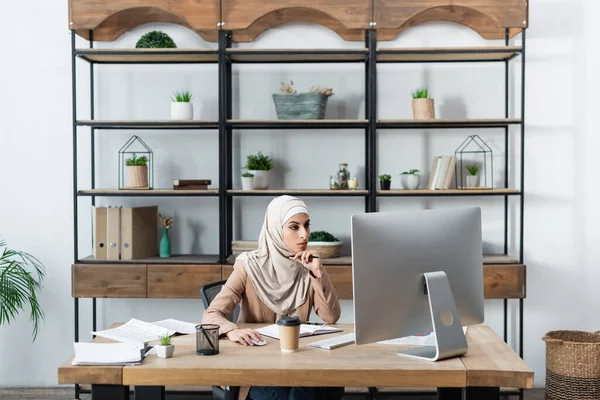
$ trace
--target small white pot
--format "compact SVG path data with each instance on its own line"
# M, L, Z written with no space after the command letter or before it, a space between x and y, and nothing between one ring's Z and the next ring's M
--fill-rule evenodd
M157 357L162 358L171 358L174 352L174 345L165 346L159 345L155 345Z
M253 189L253 185L254 177L242 177L242 189L245 190L251 190Z
M478 180L479 176L478 175L472 176L474 175L467 175L466 178L467 187L477 187L478 185Z
M401 175L401 184L403 188L404 189L409 190L413 190L418 189L420 182L420 175L414 174L403 174L405 175Z
M171 120L193 120L193 104L189 102L171 102Z
M254 175L253 184L253 189L269 189L270 171L258 170L249 170L248 172L253 174Z

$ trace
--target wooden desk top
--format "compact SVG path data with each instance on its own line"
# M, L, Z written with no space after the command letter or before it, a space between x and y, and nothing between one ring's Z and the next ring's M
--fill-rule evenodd
M310 342L333 336L325 335L300 339L300 349L297 353L281 354L278 340L267 338L267 346L244 347L226 340L220 340L220 353L215 356L198 356L195 352L195 335L176 336L173 340L176 349L172 359L160 359L153 355L147 356L142 365L122 367L87 367L70 365L70 360L59 368L59 383L94 383L136 385L195 386L227 385L236 386L264 385L289 386L414 387L451 387L482 386L524 388L533 388L533 372L504 341L487 326L477 326L468 328L469 353L463 357L436 362L430 362L402 357L395 354L402 346L375 344L357 346L351 345L329 351L306 346ZM346 333L353 331L352 325L338 325ZM255 324L246 327L259 327L265 324ZM114 369L122 370L121 377Z

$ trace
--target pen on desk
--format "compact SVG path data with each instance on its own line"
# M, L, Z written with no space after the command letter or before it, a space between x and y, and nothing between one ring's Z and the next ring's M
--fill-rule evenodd
M317 255L310 255L309 258L321 258ZM296 255L294 254L295 255L290 254L289 257L292 258Z

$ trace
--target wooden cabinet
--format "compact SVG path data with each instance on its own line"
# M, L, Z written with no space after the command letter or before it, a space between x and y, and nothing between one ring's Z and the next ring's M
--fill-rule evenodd
M220 281L222 276L222 265L148 265L148 298L200 298L200 288L205 285L213 282Z
M72 296L80 298L143 298L147 297L147 269L146 265L118 265L104 264L100 265L84 264L74 264L72 267Z

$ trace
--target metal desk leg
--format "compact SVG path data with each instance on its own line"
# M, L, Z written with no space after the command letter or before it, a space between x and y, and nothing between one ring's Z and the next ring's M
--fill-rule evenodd
M112 385L92 384L91 391L91 396L92 400L129 400L130 396L129 387L120 385Z
M463 389L461 388L438 388L437 391L437 399L440 400L462 400L462 395Z
M165 386L135 386L134 391L135 399L148 400L165 400Z

